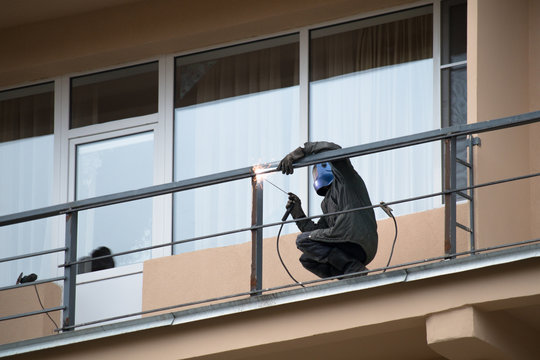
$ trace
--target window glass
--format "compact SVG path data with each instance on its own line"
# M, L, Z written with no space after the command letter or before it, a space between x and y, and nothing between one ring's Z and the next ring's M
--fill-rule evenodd
M467 4L465 0L446 0L441 3L441 25L442 29L441 58L442 64L451 64L466 60ZM463 124L467 124L467 65L462 63L441 69L441 120L443 126L450 126ZM467 174L468 170L465 166L458 162L456 166L456 187L462 188L467 186L468 175ZM467 136L457 138L457 158L468 162L467 141ZM463 199L459 194L457 199Z
M151 186L153 182L153 132L142 133L94 142L77 146L76 200L78 200ZM79 212L78 243L78 258L89 256L95 249L105 246L113 253L144 247L151 245L152 222L152 199L148 198ZM114 258L115 266L119 266L144 261L150 257L150 252L146 251L117 257Z
M158 109L158 62L141 65L89 75L77 77L71 80L71 128L75 128L117 120L156 113Z
M176 62L175 105L174 180L179 180L276 161L298 144L299 134L298 35L285 37L178 58ZM251 182L247 179L196 190L177 193L174 198L174 241L191 237L216 233L250 225L251 213ZM268 186L264 194L264 222L277 221L281 218L288 196ZM187 251L212 246L220 246L250 240L248 232L227 238L219 238L177 246L175 252ZM301 179L294 177L276 176L271 179L277 185L287 189L300 188ZM264 236L269 236L278 229L269 229ZM201 215L195 216L193 211L200 211Z
M449 52L449 59L443 59L443 62L448 61L452 63L466 60L467 34L467 1L456 4L452 4L451 2L447 5L443 3L443 6L448 5L448 11L447 18L448 16L449 38L448 46Z
M52 205L54 140L53 134L54 122L54 83L48 83L9 91L0 92L0 215L4 215ZM51 229L52 219L43 219L25 223L7 226L0 228L0 257L9 257L51 248ZM12 262L0 263L0 283L5 286L14 284L20 272L37 274L41 278L46 278L56 274L51 256L41 256Z
M434 117L433 102L433 26L431 6L312 31L310 45L310 141L327 140L348 147L435 129L441 126ZM440 144L433 143L351 159L353 164L366 183L373 203L397 200L428 193L440 188ZM432 208L439 200L428 199L395 205L395 214L403 214ZM319 214L320 199L311 188L310 210ZM377 217L387 216L381 211L377 210Z

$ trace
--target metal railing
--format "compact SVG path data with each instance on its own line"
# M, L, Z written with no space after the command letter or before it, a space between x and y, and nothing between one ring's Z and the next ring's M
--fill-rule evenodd
M98 259L113 257L225 235L248 231L252 232L252 262L250 291L225 297L141 312L101 320L91 323L96 323L196 304L248 295L254 296L266 291L284 289L298 285L293 284L262 290L262 228L295 222L293 220L262 224L262 187L256 186L256 173L252 167L238 169L185 180L102 196L6 215L0 217L0 227L65 214L66 222L65 247L53 249L0 259L0 263L48 254L65 252L65 262L59 266L64 268L64 276L47 279L25 284L3 287L0 291L37 284L63 281L63 302L62 306L14 315L0 318L0 321L63 310L62 326L59 330L66 331L89 323L75 325L75 294L77 265ZM248 227L120 252L98 258L77 260L77 236L78 212L85 210L198 188L251 177L253 185L252 225ZM443 191L414 197L386 202L386 206L396 204L439 196L445 197L445 256L365 271L370 272L417 264L444 258L447 259L462 255L495 249L475 249L472 237L471 252L456 253L456 230L458 226L456 219L456 203L457 195L482 187L540 176L540 173L536 173L458 188L456 186L456 142L458 137L530 124L540 121L540 111L477 123L454 126L386 140L330 151L308 156L295 163L293 167L298 168L322 162L354 157L437 141L444 141L446 177ZM375 205L329 214L307 217L309 219L378 207L382 205ZM277 163L265 164L266 172L274 171ZM523 242L527 243L540 241L536 239ZM496 248L517 245L507 244ZM308 283L317 283L317 279Z

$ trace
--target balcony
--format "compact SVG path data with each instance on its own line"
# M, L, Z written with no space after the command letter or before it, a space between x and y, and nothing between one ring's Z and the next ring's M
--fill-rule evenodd
M538 285L540 245L534 214L538 214L538 156L528 144L530 134L537 134L540 111L473 124L461 125L318 154L301 160L294 166L303 167L325 161L366 155L436 141L442 142L445 155L445 179L442 191L411 198L374 203L373 207L391 207L396 204L434 197L444 197L444 208L397 217L395 226L391 217L378 221L380 244L377 257L369 266L368 275L339 280L335 278L319 279L304 271L298 263L293 234L282 235L280 244L283 260L299 283L288 277L276 254L276 238L263 238L263 228L280 226L282 222L262 224L262 193L268 186L251 167L187 180L73 202L0 217L0 226L65 215L66 229L65 247L0 259L4 262L50 254L64 254L63 276L1 288L0 297L13 305L0 316L3 338L0 355L22 358L53 357L66 350L71 354L92 353L92 349L110 343L108 356L119 350L125 356L147 358L154 352L172 351L167 355L176 358L296 358L326 356L339 359L363 351L378 359L415 359L466 358L467 354L489 358L536 358L539 354L534 345L535 334L540 333L540 289ZM112 314L92 321L78 322L76 312L77 268L93 259L76 259L78 213L83 210L167 194L245 178L253 178L252 226L226 233L252 232L252 242L149 260L142 267L143 294L140 312ZM225 235L220 233L113 254L112 257ZM457 138L469 137L469 159L458 159L456 151ZM467 167L469 181L466 187L457 187L456 174L460 166ZM523 149L507 149L504 144L526 143ZM26 334L24 329L38 327L44 331ZM265 164L266 172L274 171L276 164ZM27 306L19 299L33 299ZM506 152L504 159L499 158L501 148ZM98 277L88 283L100 285ZM508 207L490 209L502 203ZM515 224L515 218L524 220L522 224Z

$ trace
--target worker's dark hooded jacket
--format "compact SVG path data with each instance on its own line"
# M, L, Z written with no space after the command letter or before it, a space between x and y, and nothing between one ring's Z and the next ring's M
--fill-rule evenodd
M366 253L366 265L373 259L376 253L378 244L377 226L373 208L351 212L337 215L322 217L317 224L310 220L298 221L297 225L302 232L311 231L310 238L317 241L328 242L352 242L360 245ZM349 159L331 161L334 179L320 206L324 214L362 207L371 205L371 203L367 189L363 180L353 167ZM338 145L330 142L306 142L303 149L305 155L342 148Z

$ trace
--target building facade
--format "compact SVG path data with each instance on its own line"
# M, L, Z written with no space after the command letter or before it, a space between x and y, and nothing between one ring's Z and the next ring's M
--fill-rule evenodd
M540 224L539 138L540 82L540 3L534 0L349 1L345 0L248 2L242 1L117 0L113 1L58 1L45 6L39 2L4 3L0 21L0 164L1 284L0 356L19 358L107 358L220 359L312 357L390 359L536 359L540 355L534 344L540 332L540 288L537 284ZM311 187L310 168L301 165L291 177L272 172L272 164L305 141L331 140L357 155L350 159L367 184L378 221L379 249L367 277L321 281L300 266L294 242L297 230L294 224L285 224L280 241L283 260L303 286L292 283L275 253L279 224L253 230L255 194L260 194L257 224L280 223L289 190L299 195L308 214L318 216L320 200ZM50 216L14 224L10 218L72 204ZM182 192L163 191L137 197L133 192L178 183ZM253 275L253 236L259 236L260 273ZM110 249L113 260L99 268L94 250ZM20 273L39 275L36 285L14 285ZM130 201L111 201L84 207L84 202L127 194ZM245 170L260 165L270 168L264 178L250 177ZM67 269L76 269L72 276L74 296L66 296ZM379 206L380 202L391 203L397 226ZM66 214L76 222L72 234L66 224ZM19 317L15 314L38 311L38 315ZM481 124L501 124L485 130ZM478 129L460 136L459 130ZM68 320L65 306L74 312ZM75 236L75 251L68 240ZM444 136L427 139L440 131Z

